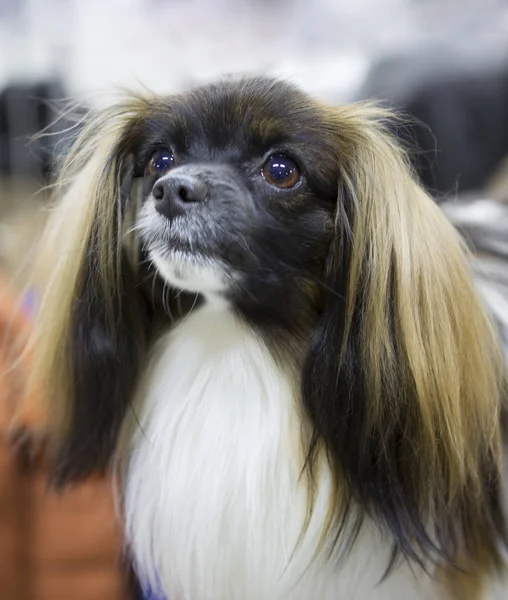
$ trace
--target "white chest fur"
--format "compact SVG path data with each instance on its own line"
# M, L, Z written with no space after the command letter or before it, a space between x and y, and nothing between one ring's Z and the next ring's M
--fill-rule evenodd
M300 476L302 466L301 417L297 395L298 385L278 365L257 335L223 307L206 307L191 315L160 342L154 352L151 370L139 398L136 412L140 424L132 440L132 453L125 481L125 505L127 534L140 574L153 586L157 584L169 600L369 600L436 598L419 589L409 570L401 568L384 583L377 585L387 563L390 549L372 524L366 524L350 556L338 566L324 557L312 562L326 516L330 479L326 469L322 472L315 511L301 543L294 552L306 518L307 486Z

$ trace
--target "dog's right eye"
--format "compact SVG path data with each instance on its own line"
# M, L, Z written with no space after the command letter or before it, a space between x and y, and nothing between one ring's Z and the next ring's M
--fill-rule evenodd
M169 150L159 149L152 155L150 159L146 168L146 175L154 176L155 175L161 175L165 173L174 166L175 158L173 152Z
M266 181L271 185L281 189L289 189L294 187L300 182L301 176L300 171L294 160L282 154L275 154L268 158L262 169L262 174Z

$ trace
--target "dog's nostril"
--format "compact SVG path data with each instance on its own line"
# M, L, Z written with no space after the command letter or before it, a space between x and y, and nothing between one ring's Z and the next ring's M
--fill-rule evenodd
M178 191L178 193L181 199L185 202L188 202L193 200L190 198L189 197L189 193L187 188L183 186L181 186Z
M152 194L154 198L154 199L159 200L163 199L164 195L164 189L163 185L159 184L157 184L153 187L152 192Z
M180 184L175 191L178 199L182 202L187 204L196 203L202 202L205 198L206 194L206 189L203 184L198 181L193 181L188 183Z

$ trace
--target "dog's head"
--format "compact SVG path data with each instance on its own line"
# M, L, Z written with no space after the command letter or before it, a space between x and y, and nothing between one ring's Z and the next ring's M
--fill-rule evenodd
M253 80L239 83L220 84L170 100L148 117L135 134L136 175L152 177L153 186L140 211L136 226L150 258L163 278L176 288L203 294L211 300L219 298L227 301L255 323L296 328L306 312L311 287L316 295L323 277L325 260L333 234L340 174L336 154L338 132L331 128L327 113L291 86L270 81Z
M288 348L295 349L302 373L302 401L313 429L307 464L310 470L316 456L326 456L336 476L336 497L331 499L330 526L340 529L352 500L389 528L399 549L413 559L436 554L453 558L465 549L497 557L496 540L503 536L504 524L500 508L501 438L499 419L504 388L504 370L495 335L474 289L462 243L440 211L414 180L402 151L387 130L389 115L369 105L325 107L286 83L257 79L217 84L170 98L135 98L102 113L86 125L63 169L62 181L72 181L47 231L42 256L46 274L39 324L34 337L35 380L54 400L54 420L59 434L58 477L61 481L83 477L95 468L107 466L116 445L118 433L143 366L145 350L167 320L151 290L172 288L201 296L210 302L225 302L261 334L283 361ZM142 186L141 205L133 203L132 188Z

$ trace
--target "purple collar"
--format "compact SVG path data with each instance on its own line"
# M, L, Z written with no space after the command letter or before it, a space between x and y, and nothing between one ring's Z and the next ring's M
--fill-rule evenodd
M144 593L143 600L166 600L166 598L160 595L157 595L149 590Z

